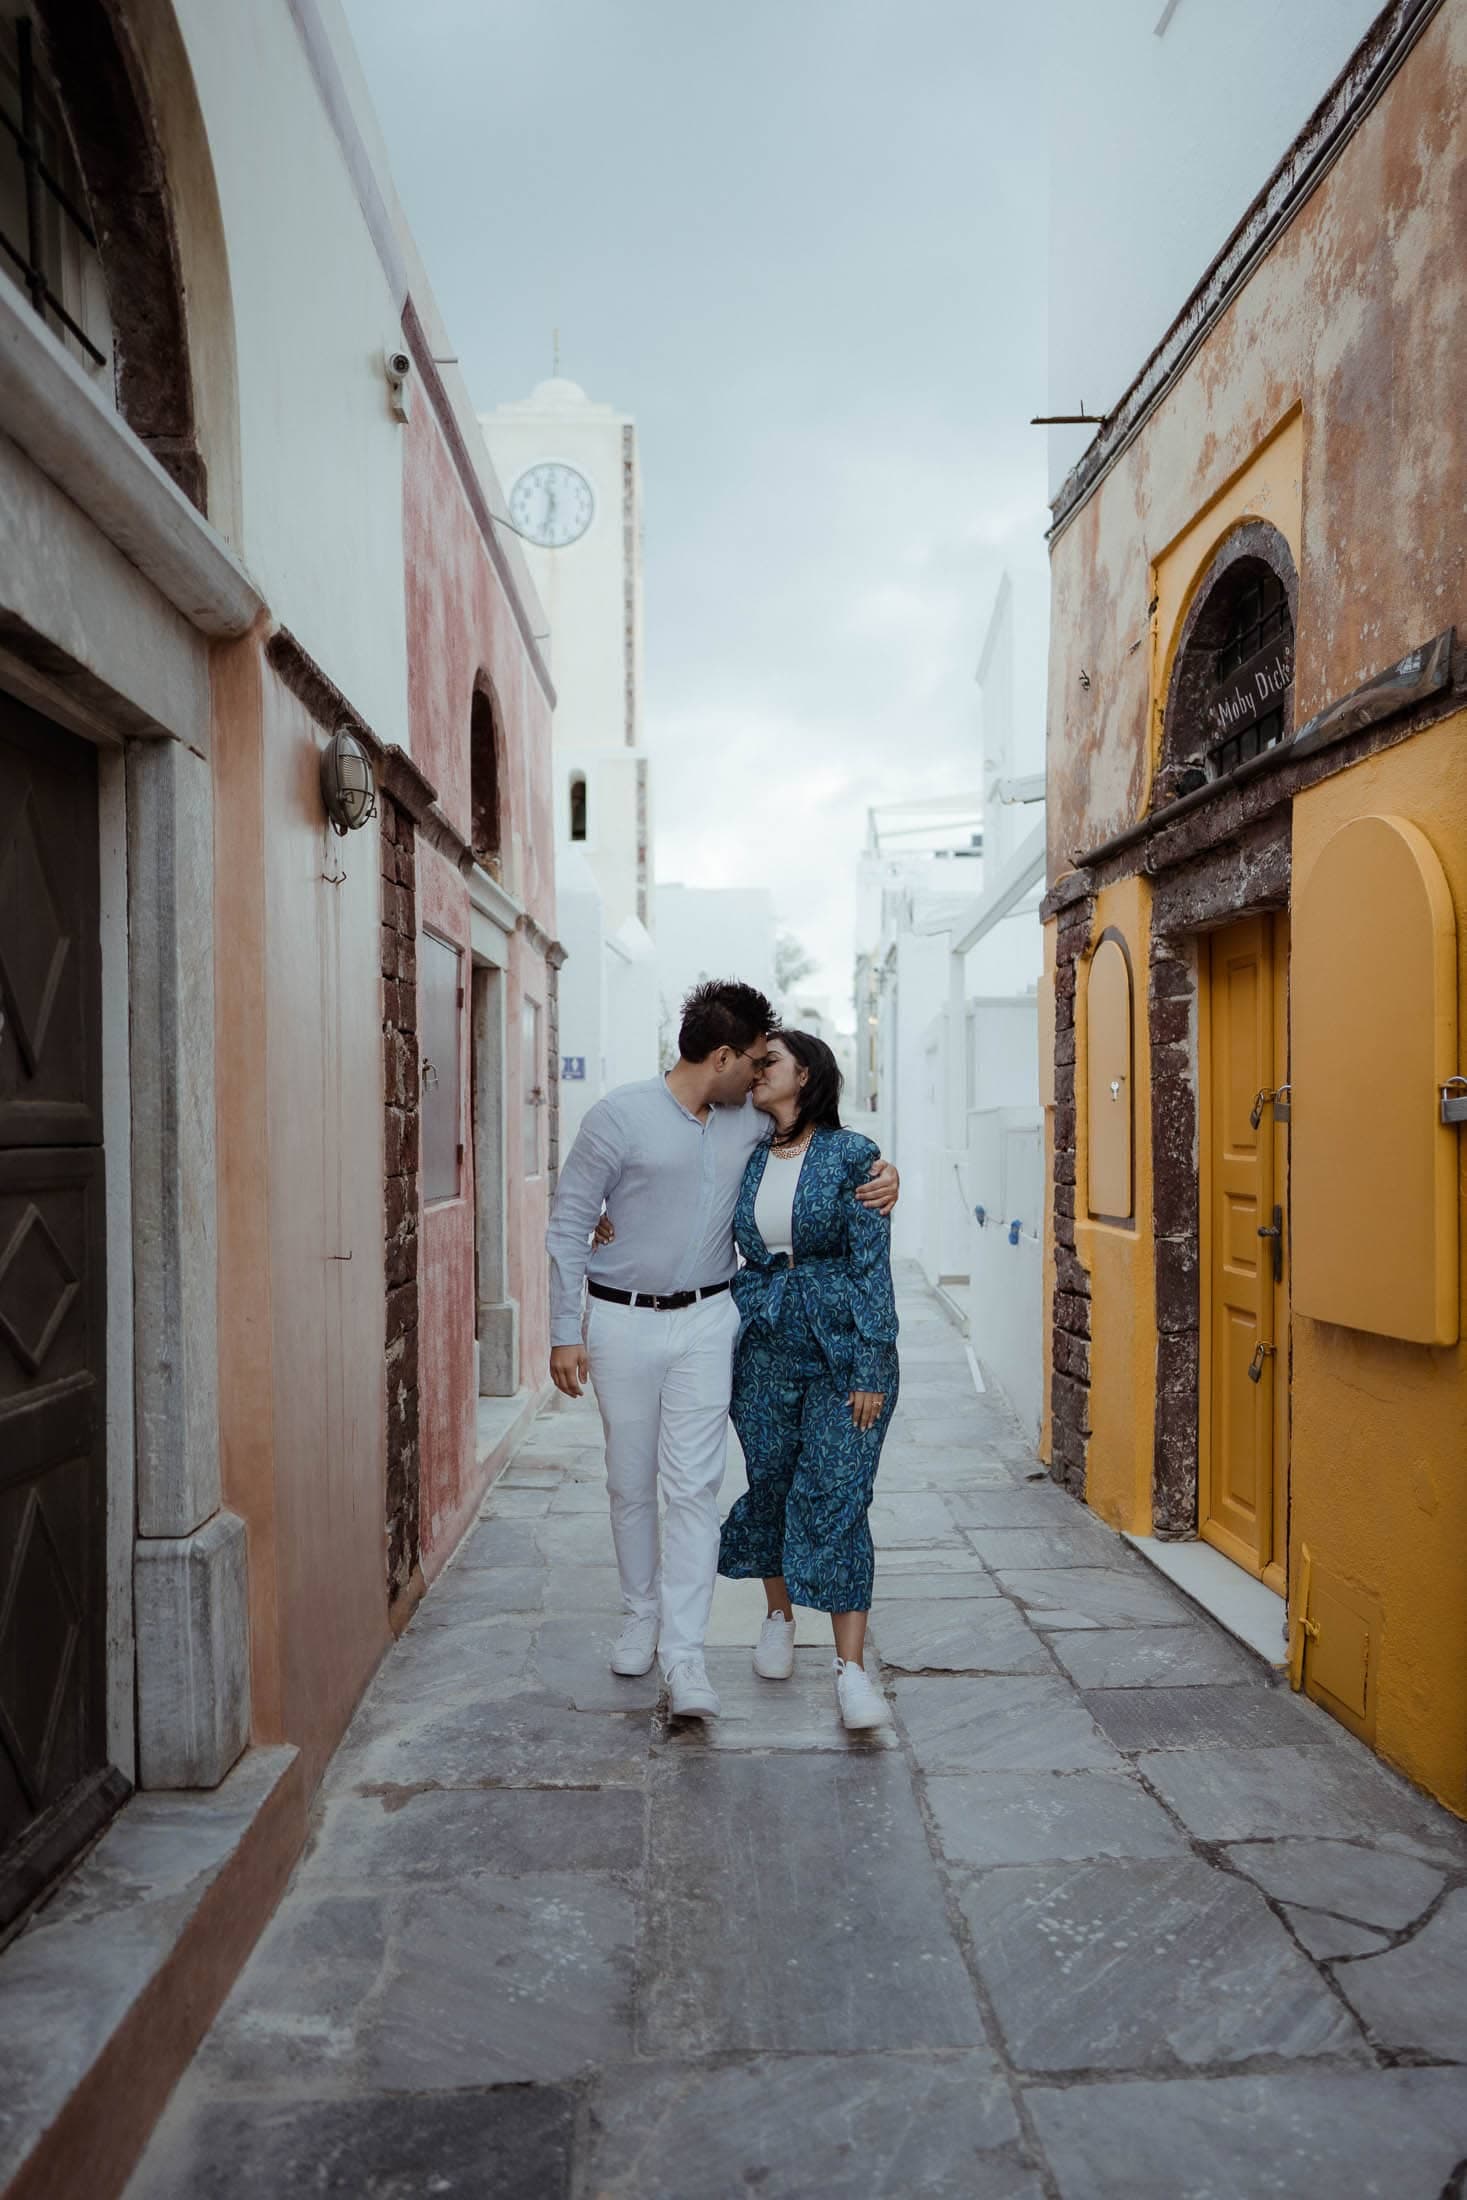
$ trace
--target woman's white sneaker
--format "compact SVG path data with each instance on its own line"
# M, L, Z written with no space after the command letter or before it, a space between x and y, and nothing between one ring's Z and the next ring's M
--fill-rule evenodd
M717 1718L721 1710L720 1701L710 1682L702 1656L679 1659L666 1669L665 1677L672 1715L679 1717Z
M632 1616L625 1621L611 1652L610 1667L614 1674L631 1677L644 1675L651 1669L656 1652L659 1627L657 1617L639 1618Z
M836 1694L843 1725L849 1730L861 1731L883 1728L891 1722L890 1708L873 1684L862 1666L844 1661L837 1656L834 1662Z
M753 1656L753 1669L759 1677L771 1680L786 1680L793 1674L794 1665L795 1623L793 1618L786 1620L782 1615L771 1613L765 1618Z

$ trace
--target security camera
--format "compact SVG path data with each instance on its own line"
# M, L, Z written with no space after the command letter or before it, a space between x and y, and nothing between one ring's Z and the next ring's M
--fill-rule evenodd
M410 385L413 369L411 356L404 350L388 346L384 351L383 362L388 389L390 411L396 420L405 423L410 418L411 402L411 390Z

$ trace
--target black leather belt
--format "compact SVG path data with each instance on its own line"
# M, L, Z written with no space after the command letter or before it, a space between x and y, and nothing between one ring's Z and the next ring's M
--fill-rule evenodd
M587 1278L587 1292L593 1297L619 1304L658 1310L678 1310L726 1291L731 1287L728 1280L704 1287L661 1295L637 1293L611 1288Z

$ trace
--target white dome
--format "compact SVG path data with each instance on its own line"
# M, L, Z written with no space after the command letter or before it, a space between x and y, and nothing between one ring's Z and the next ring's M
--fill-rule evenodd
M584 390L572 380L559 376L540 382L534 389L529 403L538 409L555 409L586 405L589 400Z

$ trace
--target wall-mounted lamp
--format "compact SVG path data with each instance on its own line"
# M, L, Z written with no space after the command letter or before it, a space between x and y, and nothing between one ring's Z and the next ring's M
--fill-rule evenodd
M333 831L342 836L368 822L376 813L376 790L370 757L363 743L347 724L341 724L330 739L321 755L321 781L323 802Z

